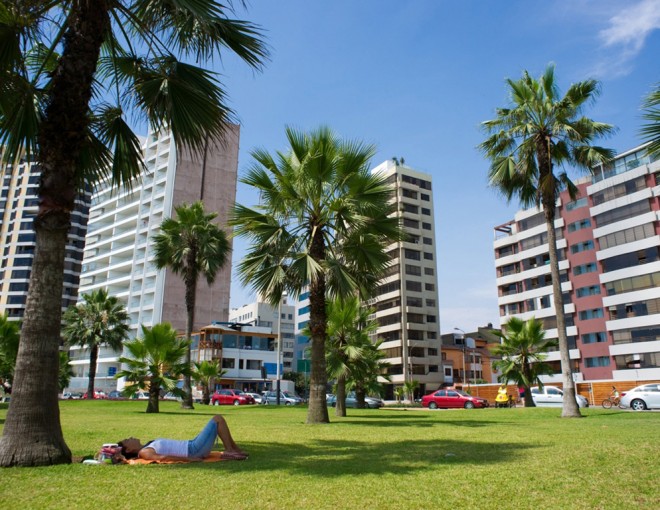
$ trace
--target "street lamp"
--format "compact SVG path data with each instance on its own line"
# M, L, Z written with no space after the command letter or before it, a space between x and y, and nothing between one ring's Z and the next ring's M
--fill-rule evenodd
M466 336L465 338L466 332L459 328L457 328L455 326L454 330L460 331L462 334L463 344L462 355L463 375L462 379L462 383L465 384L466 375L465 366L465 356L466 340Z
M281 312L282 304L283 300L285 300L287 296L287 292L283 291L278 306L278 337L276 371L276 390L277 394L276 399L276 403L279 407L280 403L281 381L281 369L280 369L282 353L282 316Z

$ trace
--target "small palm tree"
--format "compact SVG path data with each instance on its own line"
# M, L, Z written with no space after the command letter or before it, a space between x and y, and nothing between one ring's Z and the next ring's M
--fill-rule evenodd
M125 307L116 297L108 295L107 289L99 289L81 296L83 301L77 305L69 307L63 317L64 325L62 335L66 343L71 346L76 345L89 349L89 370L87 396L88 400L94 398L98 354L100 346L105 345L116 351L120 351L124 342L128 337L129 328L128 321L129 317Z
M128 383L123 392L128 396L134 395L139 391L147 391L149 395L146 413L159 413L159 400L161 389L167 392L176 392L178 378L183 375L190 375L190 366L186 361L186 354L189 344L186 340L177 338L177 333L169 323L159 323L150 328L142 325L142 338L131 341L124 344L128 355L121 357L119 361L126 367L116 375L117 378L124 377Z
M359 337L358 346L360 346L362 351L361 356L352 363L351 371L347 383L347 391L355 391L358 408L365 408L365 397L368 395L381 396L383 391L383 386L379 379L383 379L386 381L391 381L391 377L386 373L390 366L389 362L384 361L386 354L379 346L383 343L380 340L373 343L367 335L363 335ZM377 325L374 320L373 330L375 330Z
M16 321L9 321L7 314L2 314L0 317L0 384L10 391L13 383L14 370L18 351L20 338L20 323Z
M415 400L414 396L415 392L419 387L419 381L411 379L405 382L403 386L405 393L408 397L410 404L414 404Z
M183 204L175 208L177 218L164 219L160 227L160 232L153 237L156 268L170 267L175 274L181 275L185 285L185 301L187 314L186 329L186 339L190 342L194 321L197 283L200 276L204 276L209 286L213 283L218 272L224 266L230 251L230 246L224 231L213 222L218 213L206 213L202 202L198 201L190 205ZM193 409L191 380L189 374L184 381L184 390L185 394L182 407ZM186 358L189 365L191 353L189 348Z
M647 97L642 105L643 111L643 117L647 123L642 128L641 133L644 139L650 143L648 151L652 158L656 159L660 158L660 84L656 84L655 88Z
M361 307L357 297L353 296L346 299L335 299L328 304L327 318L328 322L328 338L326 344L326 359L328 376L336 381L336 416L346 416L346 384L357 364L358 365L364 354L365 345L371 345L368 334L375 331L376 325L375 321L369 321L368 317L374 310Z
M327 380L325 345L327 334L326 300L338 297L348 298L358 292L363 299L390 263L385 247L402 237L399 221L394 215L393 188L384 177L369 173L369 162L374 153L374 147L351 141L342 141L327 127L306 134L287 127L288 152L273 156L262 149L251 152L256 163L241 181L259 191L261 202L255 209L236 204L230 222L235 228L235 235L246 238L250 244L248 253L239 264L238 272L244 284L252 287L274 305L280 301L283 290L296 297L309 285L311 349L310 397L307 423L327 423L329 419L325 395Z
M546 354L551 348L556 347L558 342L554 339L546 340L542 322L534 318L525 321L513 316L507 323L505 331L493 331L493 333L502 339L502 343L493 347L492 352L498 356L502 356L501 360L493 362L493 367L499 370L501 374L498 378L501 383L506 384L510 381L525 389L525 407L535 407L529 387L542 384L539 376L553 373L551 367L545 362Z
M397 386L394 390L394 395L396 399L397 403L401 403L405 394L405 390L403 386Z
M509 202L514 196L519 199L523 207L542 206L547 229L551 274L564 388L568 398L564 399L562 417L581 417L576 399L570 361L554 224L557 200L561 191L567 190L572 199L576 199L577 189L566 173L565 164L587 171L611 159L615 152L592 144L595 139L612 133L614 129L611 125L597 122L582 115L582 109L598 95L600 85L593 79L572 84L564 96L560 96L555 80L554 66L550 65L537 81L526 70L520 80L507 80L512 102L510 107L497 109L497 118L482 123L488 137L479 147L491 163L489 174L490 184L504 195Z
M252 68L260 68L268 54L258 26L233 18L232 2L182 0L66 1L3 0L0 6L0 77L0 138L5 164L24 158L38 162L41 173L39 208L34 223L36 243L15 377L15 389L0 443L0 466L27 466L71 463L71 453L62 436L57 389L61 311L65 249L77 192L107 176L115 189L134 180L143 170L141 142L128 123L137 117L156 131L166 126L171 131L177 147L201 154L209 140L213 143L222 138L228 121L234 119L217 74L205 68L219 55L231 50Z
M61 392L67 387L68 387L71 379L74 375L73 369L69 362L69 356L68 352L64 351L60 351L59 356L59 364L58 381L59 391Z
M218 361L211 361L206 360L194 363L195 368L192 373L193 380L202 385L202 403L206 405L210 405L210 396L215 386L216 381L224 376L228 372L224 369L221 369Z

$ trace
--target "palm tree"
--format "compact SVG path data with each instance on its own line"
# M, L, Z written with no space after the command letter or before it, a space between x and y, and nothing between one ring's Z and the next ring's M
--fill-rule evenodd
M296 297L309 284L311 348L310 400L307 423L325 423L329 421L325 397L327 380L325 353L327 329L326 299L356 294L364 298L388 265L387 245L401 238L400 222L390 214L394 212L393 189L382 176L369 174L368 166L375 148L358 142L340 140L330 129L323 127L309 133L286 128L289 151L273 156L262 149L251 152L255 162L241 182L259 190L261 202L255 209L236 204L229 223L235 227L235 235L249 239L251 247L238 266L238 272L244 284L252 287L274 305L280 300L283 290Z
M335 414L339 417L346 417L346 384L351 375L354 367L363 358L365 344L371 345L368 334L376 330L376 322L367 320L370 313L374 313L372 309L362 308L356 295L345 299L338 298L328 303L327 320L326 362L328 376L332 379L336 379L336 405Z
M67 387L68 387L71 379L74 375L73 369L69 362L69 356L68 352L64 351L59 351L59 360L58 383L59 391L61 392Z
M547 352L558 344L555 339L546 340L542 322L534 318L525 321L513 316L507 323L505 332L493 331L494 334L502 339L502 343L493 347L492 351L494 355L502 356L501 360L493 362L493 367L502 372L498 379L501 383L506 384L510 381L525 389L525 407L535 407L530 388L533 384L543 386L539 376L553 373L551 367L544 362Z
M64 325L62 335L66 343L70 346L77 345L89 349L89 370L87 396L88 400L94 398L98 354L101 346L105 345L116 351L120 351L124 341L128 338L129 328L128 321L129 317L126 309L117 297L109 296L107 289L97 289L88 294L82 294L82 302L67 309L63 317Z
M415 400L414 396L415 390L419 388L419 381L415 380L407 380L403 385L405 393L408 397L410 404L414 404Z
M660 158L660 84L657 84L654 89L645 100L642 106L644 111L643 118L648 122L642 128L641 132L644 139L652 144L647 149L652 158L656 159Z
M186 361L186 354L189 344L185 339L178 339L176 332L169 323L159 323L150 328L142 325L142 338L131 341L124 344L128 355L120 357L119 361L126 367L116 375L117 378L124 377L128 383L123 392L128 396L134 395L139 391L147 391L149 395L146 413L159 413L159 399L161 391L176 393L176 385L181 375L190 375L190 366Z
M497 109L497 118L483 122L484 130L490 135L479 147L491 163L489 174L489 182L509 200L516 196L524 207L542 206L547 228L551 273L564 387L569 397L564 399L562 417L581 417L576 400L570 362L560 278L554 222L559 193L565 189L574 200L578 191L563 167L568 164L590 172L595 165L608 161L614 154L612 150L592 145L594 139L613 133L614 127L582 116L583 107L595 98L599 91L599 83L593 79L572 84L562 98L555 83L554 66L550 64L538 81L525 72L520 80L507 80L511 96L512 107Z
M253 68L259 68L268 56L258 27L248 22L227 18L233 9L218 2L144 0L48 1L3 0L0 6L0 32L2 36L0 64L0 145L5 146L4 162L14 162L21 158L38 162L41 172L38 211L35 220L36 244L15 375L13 396L0 443L0 466L48 465L71 462L71 453L62 435L57 394L58 355L65 248L75 196L79 190L107 176L115 187L129 183L141 173L143 167L140 142L127 123L128 117L143 119L155 130L165 127L171 131L178 147L201 154L207 140L219 140L233 114L226 104L226 95L215 73L189 62L211 62L220 51L231 50Z
M16 321L9 321L7 314L2 314L0 317L0 382L6 390L12 391L14 373L20 338L20 323Z
M203 361L194 363L195 368L192 373L192 378L198 383L202 385L202 403L206 405L210 405L210 396L215 384L216 380L221 378L225 375L227 371L220 368L218 361L211 361L205 360Z
M218 272L225 264L230 248L225 232L214 223L217 213L205 213L203 203L198 201L190 205L183 204L175 208L177 218L167 218L161 223L160 232L154 238L154 262L158 270L168 266L176 274L182 275L185 286L185 301L187 314L186 327L186 339L190 342L194 322L197 282L200 276L204 276L209 286L213 283ZM186 375L184 382L184 396L182 408L193 409L192 388L190 375ZM189 366L191 362L190 346L186 358Z
M372 343L368 336L365 335L360 337L362 341L361 347L362 351L361 356L353 362L349 378L347 382L347 390L355 391L358 408L365 408L365 397L368 395L382 395L383 390L383 386L379 380L391 381L391 377L386 373L391 363L384 361L386 353L380 349L381 340Z

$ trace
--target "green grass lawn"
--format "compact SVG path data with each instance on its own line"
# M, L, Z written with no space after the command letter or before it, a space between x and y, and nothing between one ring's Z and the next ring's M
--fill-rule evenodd
M182 411L176 402L162 402L160 415L145 415L146 402L66 401L61 403L62 423L67 443L76 457L93 454L103 442L113 442L132 435L145 440L161 436L184 439L194 436L212 415L219 411L226 417L237 442L251 454L247 461L228 461L212 464L129 466L91 466L79 464L41 468L13 468L0 470L0 507L4 509L118 509L122 508L203 509L509 509L573 509L660 508L660 413L594 409L583 411L587 418L575 420L561 419L559 409L503 409L432 411L410 410L349 410L347 418L332 418L331 425L305 426L306 409L270 406L234 407L209 407L198 405L194 411ZM6 409L0 409L0 424L4 423Z

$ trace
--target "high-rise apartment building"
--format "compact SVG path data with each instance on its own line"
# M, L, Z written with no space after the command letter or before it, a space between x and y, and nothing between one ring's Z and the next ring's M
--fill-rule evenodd
M170 322L175 329L184 332L186 322L185 287L182 278L168 269L157 270L153 262L154 255L152 239L164 219L175 216L175 206L203 199L205 211L218 213L217 223L224 228L229 211L235 200L238 156L239 126L229 126L223 143L209 145L207 153L203 156L178 151L170 132L148 134L143 147L147 172L129 189L114 190L108 185L101 184L93 195L80 283L80 294L104 287L125 303L130 317L131 336L137 336L141 325L149 326L161 322ZM228 320L231 265L229 260L216 276L214 284L209 286L203 278L199 280L197 288L194 331L215 321ZM110 350L100 349L97 375L98 387L105 389L117 386L114 376L119 368L118 353ZM78 348L71 351L75 375L70 387L85 387L88 368L86 349Z
M649 158L643 145L618 156L609 164L595 169L594 177L578 181L579 197L572 201L565 192L560 195L555 223L558 242L562 291L573 372L576 380L660 380L660 160ZM496 228L494 245L500 313L503 326L512 315L525 319L534 317L543 321L549 339L557 337L556 314L553 303L546 228L542 210L533 209L518 212L513 220ZM561 382L558 352L552 352L549 359L556 367L556 374L546 380Z
M386 361L390 362L389 375L392 379L387 385L387 398L393 398L393 388L413 379L420 384L420 393L437 388L443 381L438 301L436 245L434 211L431 176L413 169L393 159L384 162L372 169L372 173L379 173L387 177L396 190L397 214L407 235L405 240L393 244L388 247L391 264L385 277L380 281L374 297L368 303L376 310L375 315L378 325L375 337L383 341L380 348L386 353Z
M34 254L36 235L32 224L38 209L38 190L40 175L39 165L35 163L22 162L15 165L7 165L0 174L0 248L2 252L0 263L0 314L7 313L9 320L19 320L23 318ZM65 255L64 280L62 300L62 310L76 303L91 193L85 192L76 197L75 208L71 215L71 222Z

